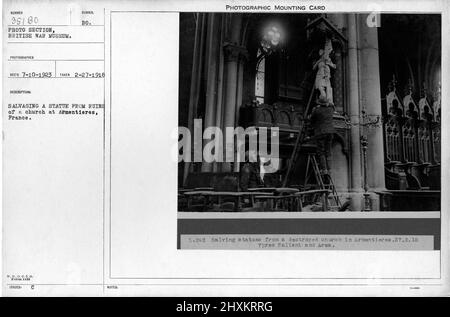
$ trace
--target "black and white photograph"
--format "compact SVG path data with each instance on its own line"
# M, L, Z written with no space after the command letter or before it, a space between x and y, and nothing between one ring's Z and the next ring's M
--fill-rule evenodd
M441 14L383 14L373 15L348 13L324 14L180 13L179 111L179 125L184 128L180 134L180 161L178 171L178 210L183 212L308 211L440 211L441 111Z

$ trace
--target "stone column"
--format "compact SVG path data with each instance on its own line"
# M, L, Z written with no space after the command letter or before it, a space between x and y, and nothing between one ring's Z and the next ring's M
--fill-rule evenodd
M381 98L379 68L377 28L368 26L367 21L367 14L360 14L358 17L360 59L359 68L361 99L361 108L365 110L369 118L373 120L381 116ZM385 190L384 158L383 137L382 125L380 124L376 127L365 128L367 133L368 140L367 161L367 178L370 192ZM374 199L371 209L379 210L379 203L377 195L371 195Z
M232 17L230 28L231 26L230 35L230 41L224 45L225 55L226 86L225 91L225 99L223 115L223 125L222 130L224 134L225 144L227 143L225 132L227 127L235 128L235 122L237 102L238 74L238 65L241 53L243 52L243 48L239 46L242 20L242 15L237 14ZM227 172L231 171L231 164L227 162L222 163L222 171ZM226 158L225 151L224 152L224 159ZM231 140L227 141L231 143Z
M243 81L243 77L247 51L243 48L242 47L238 62L237 83L236 101L235 118L235 125L236 127L239 123L240 117L240 108L242 105ZM236 172L239 172L240 168L240 164L238 163L234 164L234 168L232 169ZM238 157L236 155L235 158L237 162Z
M194 131L194 125L193 121L197 115L197 108L199 97L201 74L203 70L203 63L202 61L204 57L202 53L204 49L204 45L206 16L204 13L198 13L196 26L193 55L193 60L191 76L191 81L190 94L188 114L188 127L191 132ZM190 171L191 171L192 163L188 162L185 162L184 167L183 183L185 182Z
M208 16L207 28L206 55L205 65L206 71L206 91L205 116L204 129L215 126L216 120L216 113L217 73L217 68L218 52L220 43L217 41L218 31L217 24L218 26L216 14L210 13ZM202 165L202 172L211 172L213 168L213 163L203 162Z
M348 72L348 90L348 112L351 124L350 131L351 146L350 147L350 162L351 166L350 170L351 178L351 187L350 191L351 201L351 210L356 211L362 210L362 176L360 133L360 122L359 118L360 114L359 95L358 60L357 35L357 26L355 14L347 14L347 21L348 43L347 74Z
M224 51L221 49L219 49L218 56L217 84L216 107L216 112L215 123L217 127L222 127L223 102L224 74ZM220 19L219 36L218 43L220 47L223 42L225 37L226 21L224 14L220 14ZM220 172L222 163L220 162L215 162L213 165L213 172Z

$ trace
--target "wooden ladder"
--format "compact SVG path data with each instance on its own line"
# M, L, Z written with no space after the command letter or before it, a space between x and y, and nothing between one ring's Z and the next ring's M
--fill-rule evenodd
M308 100L307 105L300 123L299 132L296 139L292 153L288 162L288 166L283 180L283 187L287 187L290 175L295 167L300 154L301 145L303 144L306 136L306 125L305 123L311 106L312 98L314 94L314 88L313 86ZM306 179L308 175L309 169L309 165L312 165L315 176L320 189L326 189L330 190L331 194L328 199L331 200L330 208L334 209L338 209L342 206L338 195L331 177L328 173L326 176L328 180L327 184L324 183L323 175L320 171L315 154L309 153L308 156L307 166L305 180L306 185Z
M326 189L330 191L330 193L328 196L328 206L330 210L337 211L341 209L342 205L339 197L334 185L332 178L329 174L323 174L320 170L315 153L308 153L307 165L306 168L304 185L306 188L308 181L310 168L312 167L313 172L317 183L320 189ZM325 176L326 180L323 180Z

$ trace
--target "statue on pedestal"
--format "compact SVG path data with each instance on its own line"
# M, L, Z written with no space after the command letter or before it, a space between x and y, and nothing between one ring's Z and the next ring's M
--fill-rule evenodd
M331 68L335 69L336 65L331 61L330 54L333 50L331 40L327 38L324 49L319 49L319 54L320 58L316 62L313 67L313 70L317 70L314 87L316 89L320 92L316 102L319 104L333 105L333 93L331 85Z

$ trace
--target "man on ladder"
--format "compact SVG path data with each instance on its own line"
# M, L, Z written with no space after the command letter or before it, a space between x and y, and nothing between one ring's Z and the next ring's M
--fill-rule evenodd
M317 141L320 169L325 181L329 184L329 171L330 167L329 160L330 159L333 133L335 133L333 121L334 106L333 101L333 94L330 80L331 76L331 68L335 69L336 65L331 61L330 54L332 51L331 41L329 39L325 44L325 48L319 51L319 55L320 57L313 67L313 70L317 70L314 87L319 93L318 97L316 101L317 106L313 108L310 119L310 123L314 130L314 137Z
M324 179L324 182L329 183L330 171L331 145L332 146L333 135L335 131L333 123L333 118L334 108L332 105L324 104L318 104L312 111L310 120L310 124L313 129L314 133L314 139L317 145L317 151L319 158L319 165L320 171Z

